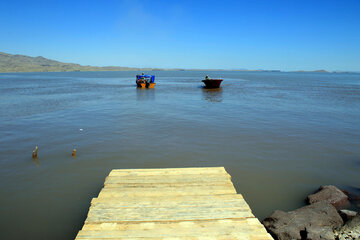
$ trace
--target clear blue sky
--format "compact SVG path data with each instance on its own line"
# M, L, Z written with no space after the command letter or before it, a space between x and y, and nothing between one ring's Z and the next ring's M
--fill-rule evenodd
M42 56L60 61L102 66L113 65L119 66L152 67L249 69L312 70L320 69L352 71L360 71L360 0L319 1L315 0L255 1L198 1L194 0L174 1L138 0L116 1L107 0L99 1L51 1L31 1L1 0L0 5L0 51L15 54L23 54L33 56Z

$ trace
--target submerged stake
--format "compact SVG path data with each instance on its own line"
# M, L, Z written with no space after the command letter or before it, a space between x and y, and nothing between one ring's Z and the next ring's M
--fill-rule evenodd
M36 146L32 153L32 158L37 158L37 154L38 146Z
M78 150L74 149L73 148L72 156L75 157L76 155L76 151Z

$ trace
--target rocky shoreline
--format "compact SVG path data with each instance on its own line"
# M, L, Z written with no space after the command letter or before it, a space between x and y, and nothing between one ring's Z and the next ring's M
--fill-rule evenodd
M350 193L346 191L342 191L334 186L330 185L328 186L321 186L314 194L310 194L306 199L307 206L288 212L277 210L262 221L268 232L277 240L345 240L350 239L355 240L360 240L360 213L348 209L352 203L356 203L360 201L360 196Z

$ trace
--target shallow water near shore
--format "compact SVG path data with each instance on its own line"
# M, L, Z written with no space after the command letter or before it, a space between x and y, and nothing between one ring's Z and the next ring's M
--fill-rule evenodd
M288 211L304 205L303 199L323 184L332 184L348 190L360 188L360 74L296 73L261 72L234 72L161 71L147 73L156 75L156 89L136 89L135 76L138 72L24 73L0 74L0 239L73 239L82 227L92 198L96 197L111 169L118 168L143 168L224 166L229 173L238 192L242 194L260 220L276 209ZM224 79L220 89L212 90L202 88L201 80L206 74ZM34 162L30 155L35 145L39 146L38 160ZM71 155L73 148L77 148L77 157L73 159Z

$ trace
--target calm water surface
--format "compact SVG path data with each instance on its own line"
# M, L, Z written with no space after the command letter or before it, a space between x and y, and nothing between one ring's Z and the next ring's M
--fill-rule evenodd
M250 204L256 216L262 219L276 209L289 210L302 206L304 198L322 184L333 184L347 189L360 188L360 74L293 73L185 72L153 72L157 77L157 88L144 90L135 88L135 72L97 72L0 74L0 239L73 239L85 220L91 199L97 195L110 170L116 168L146 168L212 166L224 166L231 175L236 188ZM203 90L200 80L206 75L225 78L221 90ZM32 161L31 153L36 143L39 147L38 161ZM77 159L71 156L73 147L77 149Z

